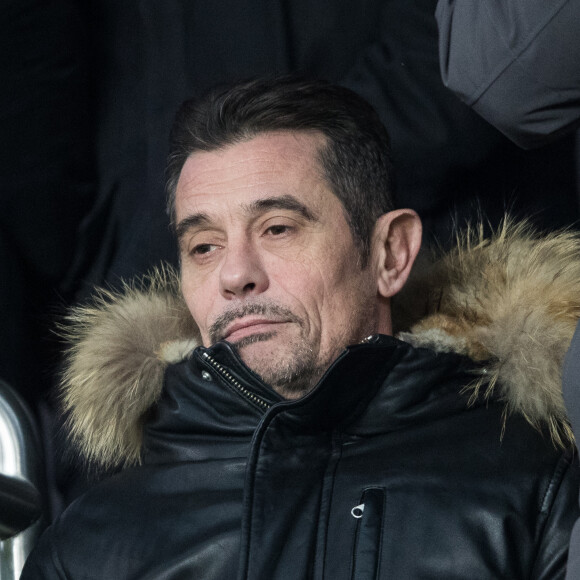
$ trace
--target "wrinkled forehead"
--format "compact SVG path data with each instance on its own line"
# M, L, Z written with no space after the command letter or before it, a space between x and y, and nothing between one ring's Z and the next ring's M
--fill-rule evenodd
M248 207L257 200L266 198L290 196L300 200L303 205L316 207L330 191L323 173L319 158L319 151L325 144L325 139L320 133L287 132L264 133L248 140L226 146L218 150L195 152L188 158L183 167L177 184L176 199L176 224L192 213L207 212L210 208L223 210L228 207Z

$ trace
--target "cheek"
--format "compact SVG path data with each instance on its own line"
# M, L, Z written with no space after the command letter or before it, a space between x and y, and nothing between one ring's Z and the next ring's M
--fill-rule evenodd
M272 282L272 290L277 286L280 290L282 294L290 295L298 302L306 306L316 304L323 295L326 284L324 274L317 266L310 261L303 259L292 263L280 261L275 267L270 269L270 278Z
M370 270L360 271L359 266L353 258L352 262L345 261L337 265L337 268L327 271L324 280L324 300L322 316L327 331L341 334L348 334L352 331L358 332L357 328L370 311L374 308L376 297L376 283Z
M320 267L320 263L307 263L287 270L278 277L278 285L282 300L298 315L307 323L308 334L317 334L324 333L332 324L337 307L340 302L340 289L341 277L337 272Z
M356 257L352 252L349 253L338 243L336 246L304 250L298 259L291 262L280 260L272 264L272 271L276 270L276 278L281 286L306 305L320 309L334 302L335 300L347 286L357 268Z
M181 288L184 299L189 310L202 335L202 338L205 344L207 337L207 331L208 325L207 318L211 308L212 298L212 292L202 290L199 284L194 284L186 277L182 277L181 284Z

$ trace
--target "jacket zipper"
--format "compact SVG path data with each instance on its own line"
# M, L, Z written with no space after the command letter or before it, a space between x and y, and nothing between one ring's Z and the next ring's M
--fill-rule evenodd
M269 409L272 405L248 390L234 377L230 373L226 368L219 363L206 352L202 352L201 355L221 376L224 379L230 384L243 396L264 409Z
M359 504L352 508L351 514L357 521L351 576L351 580L375 580L379 579L383 528L383 515L385 504L385 490L381 488L369 488L364 490Z

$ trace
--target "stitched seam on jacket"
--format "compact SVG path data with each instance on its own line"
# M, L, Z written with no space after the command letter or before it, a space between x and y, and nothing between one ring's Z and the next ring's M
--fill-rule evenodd
M564 479L565 474L571 466L571 458L568 453L564 453L560 457L543 497L539 513L540 517L540 522L538 528L538 546L541 545L549 518L554 502L558 494L558 491ZM536 551L536 556L534 559L531 570L536 570L539 556L540 557L540 551Z

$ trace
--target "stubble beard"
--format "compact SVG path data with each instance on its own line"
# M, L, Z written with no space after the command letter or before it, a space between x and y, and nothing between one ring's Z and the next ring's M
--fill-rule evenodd
M238 351L240 357L247 366L284 398L293 399L299 398L312 390L326 370L325 366L319 364L313 348L309 345L304 333L304 325L302 320L287 309L274 304L262 303L247 304L234 311L230 311L219 317L210 329L210 340L212 344L220 340L226 325L238 318L253 314L258 314L275 317L286 320L297 325L300 330L299 336L290 341L284 348L283 354L273 343L271 352L266 352L253 356L248 348L257 343L275 341L277 336L277 331L253 334L230 344Z
M245 356L245 347L261 342L265 342L275 339L276 332L272 332L248 336L233 344L243 361L278 393L288 399L296 399L306 394L314 388L326 369L324 365L317 364L316 357L313 350L306 342L304 338L300 337L288 344L286 357L281 357L273 348L271 355L264 355L256 359L250 356Z

